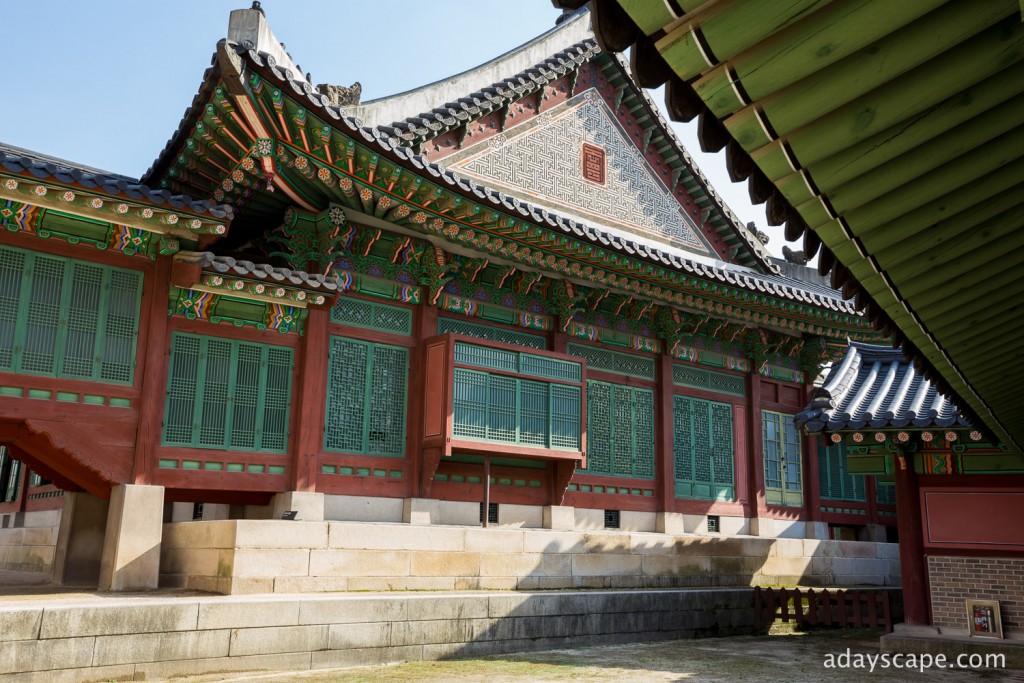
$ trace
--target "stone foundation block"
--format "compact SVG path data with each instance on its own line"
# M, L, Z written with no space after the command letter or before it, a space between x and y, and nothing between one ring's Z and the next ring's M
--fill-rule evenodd
M268 627L300 625L299 617L301 602L297 600L260 599L251 599L244 601L227 600L217 601L204 601L199 604L197 629L204 630L244 627Z
M118 664L198 658L228 657L231 630L211 630L144 634L128 634L116 636L96 636L93 665L100 666Z
M86 606L66 606L58 605L47 607L42 614L39 639L72 638L97 635L111 635L191 630L195 628L198 616L198 603L178 602L161 603L147 603L144 610L132 605L105 606L102 610Z
M277 520L238 520L235 545L241 548L298 548L307 549L328 547L328 524L324 522L312 522Z
M413 576L435 576L474 577L480 575L480 555L476 553L429 552L410 553L411 559L409 572Z
M572 555L572 573L574 577L623 576L630 575L640 575L642 568L642 558L638 556L604 554Z
M325 497L325 519L335 521L380 522L395 523L403 523L403 512L404 502L402 498L387 498L363 496L333 495L328 493Z
M5 608L0 608L0 642L19 640L36 639L39 633L43 610L42 608L29 610L17 607L17 605L11 605Z
M656 515L656 531L667 534L674 535L680 535L687 532L685 516L681 513L669 512L658 512Z
M385 621L380 622L366 623L334 624L329 627L329 649L335 650L342 649L377 648L386 647L393 644L391 636L393 623Z
M378 550L414 550L459 552L465 550L465 529L430 526L426 527L412 527L404 525L373 525L353 523L329 523L329 548L337 548Z
M299 549L237 548L234 554L234 578L271 578L281 576L307 576L309 573L311 553L321 553L326 551Z
M410 553L397 551L351 550L313 550L310 554L308 572L312 576L337 576L356 577L379 576L410 576Z
M288 511L297 511L296 521L324 521L325 502L323 493L290 491L275 494L271 506L272 510L271 515L271 520L281 520L283 514Z
M534 528L543 528L543 511L540 506L532 505L523 505L507 504L503 503L498 506L498 526L503 527Z
M108 510L99 578L99 589L104 590L150 590L158 587L160 563L164 488L159 486L117 485L112 490Z
M518 553L524 551L524 532L519 531L490 528L486 529L465 529L465 550L471 552L497 552Z
M311 625L264 628L240 628L232 631L230 643L230 653L231 657L258 654L277 654L314 651L327 649L329 628L327 625Z
M554 530L570 530L575 528L575 508L568 506L544 506L542 516L542 524L544 528Z

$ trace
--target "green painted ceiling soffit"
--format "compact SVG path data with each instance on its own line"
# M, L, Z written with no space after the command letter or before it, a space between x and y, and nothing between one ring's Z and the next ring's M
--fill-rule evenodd
M282 215L286 206L297 204L311 211L334 202L371 216L533 268L554 270L562 276L617 288L664 303L830 337L881 341L882 337L859 316L714 282L612 251L488 206L429 179L427 174L404 165L389 150L372 148L296 101L268 75L247 66L241 79L247 99L275 139L252 139L222 83L208 88L210 100L199 114L194 128L167 174L166 181L177 189L187 187L198 196L210 196L235 206L239 217L254 209ZM269 178L273 178L274 192L268 192ZM251 147L242 149L248 138Z
M634 43L664 59L641 65L651 72L668 67L668 104L674 118L686 120L700 115L701 144L709 151L725 150L732 175L749 180L753 199L768 201L769 222L786 224L787 238L803 238L809 254L822 247L821 271L833 270L833 282L858 299L878 326L895 337L945 389L950 390L1004 441L1024 444L1024 415L1017 396L1024 376L1020 365L1024 280L1017 275L1024 263L1024 28L1019 0L966 1L912 0L896 3L878 0L767 2L706 2L683 0L680 17L662 0L595 0L595 31L604 46L622 50Z

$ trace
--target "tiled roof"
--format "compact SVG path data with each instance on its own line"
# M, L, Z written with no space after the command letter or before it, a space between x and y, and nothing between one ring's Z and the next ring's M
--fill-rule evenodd
M559 215L502 192L481 185L421 156L378 127L363 127L360 120L348 115L340 108L330 104L327 97L316 91L307 81L294 79L294 73L277 65L271 56L228 41L222 41L225 48L238 56L242 62L264 70L306 107L310 107L341 130L408 166L472 199L576 237L599 246L717 282L854 315L858 313L852 301L844 300L839 292L776 276L761 274L744 266L688 258L637 237L624 238L589 224ZM173 141L185 138L203 109L201 98L197 96L176 132L148 173L152 174L179 152ZM200 93L207 92L219 78L218 66L208 70Z
M831 431L882 428L970 426L970 422L948 398L938 392L935 386L913 367L901 350L853 342L842 360L828 369L822 385L814 390L811 403L793 419L810 431Z
M338 291L338 280L334 277L326 277L320 274L310 274L303 271L295 271L285 268L279 268L266 264L259 264L246 260L240 260L226 256L220 256L210 252L180 251L175 256L176 260L227 275L256 279L264 281L310 289L315 289L331 292Z
M572 45L530 68L463 97L456 101L447 103L428 112L420 113L388 125L380 125L382 130L405 141L419 141L435 137L475 119L502 108L513 102L574 71L601 51L594 39L588 39Z
M508 105L579 69L583 64L603 54L626 80L626 99L634 98L653 128L651 141L661 137L692 175L699 187L723 218L728 229L733 232L760 265L770 272L777 272L777 268L771 263L767 250L728 207L712 187L646 92L633 83L629 66L624 57L613 53L604 53L592 37L572 45L521 72L512 75L455 101L446 103L427 112L418 113L391 124L377 127L406 144L416 144L443 134Z
M232 218L231 206L216 205L207 200L196 200L185 195L173 195L166 190L153 190L136 179L77 164L58 158L0 143L0 163L6 170L17 173L27 172L40 179L51 179L61 183L74 184L90 189L96 189L106 194L121 196L135 200L143 200L153 204L166 206L198 214L206 214L219 219L228 220Z

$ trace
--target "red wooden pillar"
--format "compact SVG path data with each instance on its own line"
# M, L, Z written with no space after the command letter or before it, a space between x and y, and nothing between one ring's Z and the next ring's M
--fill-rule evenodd
M877 525L881 523L877 507L877 488L876 477L872 476L865 476L865 492L867 511L867 516L869 523Z
M556 328L551 334L551 350L560 353L566 353L567 343L567 337L566 333Z
M901 572L905 622L914 625L926 625L930 624L927 584L923 546L921 507L917 474L914 468L913 456L899 452L896 457L895 479Z
M749 517L754 518L764 516L767 511L764 483L761 402L761 381L757 368L753 367L749 376L750 384L750 413L749 464L748 484L750 493Z
M292 490L304 492L316 491L318 453L322 447L329 362L329 345L328 326L331 308L324 306L307 308L304 335L300 342L301 362L294 406L296 413L296 437L293 443Z
M663 353L658 357L657 376L658 383L655 398L655 493L657 500L657 509L661 512L672 511L675 496L674 475L674 425L673 402L673 358Z
M153 270L145 283L146 296L143 301L142 311L146 311L144 335L140 335L137 357L141 360L140 367L141 378L139 406L139 423L136 435L132 478L134 484L149 484L152 480L156 446L161 439L169 357L168 312L173 256L159 256Z
M804 479L805 505L808 524L821 518L820 504L821 494L820 487L818 449L818 439L816 435L809 434L802 437L803 441L805 457L805 463L804 472L808 474ZM810 404L813 385L808 383L804 388L804 405Z
M425 497L426 484L422 480L422 445L424 437L424 405L426 386L424 367L425 363L425 355L424 340L438 335L438 306L425 301L417 309L416 327L414 331L416 339L416 345L411 354L411 366L410 371L406 454L410 476L410 495Z

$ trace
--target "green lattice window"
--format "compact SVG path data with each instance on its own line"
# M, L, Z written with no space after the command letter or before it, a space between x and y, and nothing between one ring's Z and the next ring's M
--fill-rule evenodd
M139 272L0 246L0 370L115 383L130 384L133 379L143 275Z
M893 482L889 482L879 481L876 477L876 500L879 504L892 506L896 506L896 490Z
M823 440L818 438L818 459L819 469L820 497L824 499L861 502L866 502L866 494L865 477L861 475L851 475L847 468L847 456L845 446L842 442L826 446Z
M16 501L18 496L21 470L21 462L11 457L6 448L0 445L0 502L12 502Z
M542 350L546 349L547 343L545 335L524 332L475 323L469 321L443 317L439 317L438 322L438 334L444 334L451 333L495 341L509 344Z
M163 444L189 447L274 452L285 452L287 448L293 353L289 348L204 336L176 333L172 337L163 437Z
M715 500L734 500L734 458L732 405L676 395L673 399L674 433L675 495L679 497Z
M762 436L766 501L770 504L790 506L799 506L803 504L802 487L802 467L799 437L793 421L793 416L769 411L762 411Z
M324 440L324 448L331 451L384 456L403 456L405 449L407 386L409 366L408 349L404 348L333 336L331 340Z
M577 382L581 379L582 367L580 363L529 353L456 342L454 353L454 359L456 363L530 375L550 379Z
M587 382L587 426L588 442L586 471L590 473L641 478L654 478L654 410L653 391L592 380Z
M568 343L566 352L571 355L586 358L589 369L615 373L643 379L654 380L656 376L656 365L653 358L635 353L623 353L586 345L574 343Z
M395 306L342 296L332 308L331 313L331 322L403 335L412 335L412 310Z
M745 395L745 382L743 377L697 367L675 364L673 368L673 383L680 386L695 388L713 392L741 396Z
M555 449L579 450L581 441L580 428L581 393L580 387L507 376L463 368L455 368L453 399L453 436L459 438Z

